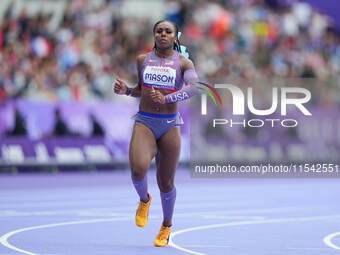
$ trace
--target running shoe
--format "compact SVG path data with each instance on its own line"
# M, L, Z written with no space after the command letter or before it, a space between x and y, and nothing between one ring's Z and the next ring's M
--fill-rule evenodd
M151 201L151 196L152 195L148 194L149 199L148 202L146 202L140 201L139 204L138 208L136 212L136 218L135 216L136 224L136 225L140 227L144 227L147 224L148 218L149 209Z
M154 246L158 247L162 247L167 246L168 242L169 242L169 238L171 230L171 227L166 227L162 225L160 229L159 233L154 241Z

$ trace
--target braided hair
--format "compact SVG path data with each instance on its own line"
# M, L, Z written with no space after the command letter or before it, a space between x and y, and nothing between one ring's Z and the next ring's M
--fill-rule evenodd
M173 49L181 53L182 53L181 49L181 45L178 37L179 28L178 28L177 24L169 20L161 20L156 23L155 24L153 28L153 33L155 34L156 27L161 23L165 22L169 22L169 23L173 24L174 28L175 26L176 40L174 44ZM155 42L154 47L154 49L157 50L157 47Z

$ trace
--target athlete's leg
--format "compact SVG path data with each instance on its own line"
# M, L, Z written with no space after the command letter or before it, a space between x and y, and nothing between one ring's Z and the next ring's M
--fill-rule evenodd
M137 122L134 127L132 138L130 144L129 156L130 160L131 170L131 175L133 183L138 194L140 198L139 206L138 206L135 219L136 221L136 225L140 227L144 227L147 223L148 219L148 214L151 201L151 197L148 193L147 188L147 183L146 174L149 168L152 159L156 153L157 149L156 142L155 138L151 130L143 124Z
M174 127L171 129L159 139L157 143L158 147L158 152L156 157L157 175L157 180L160 191L162 204L163 214L163 222L159 232L155 240L153 245L163 247L168 244L171 228L172 222L172 218L176 196L176 189L174 185L174 181L175 173L179 159L181 142L179 127Z
M163 226L171 226L172 222L172 218L176 196L176 189L174 185L175 172L177 167L180 154L181 143L180 130L177 126L171 129L165 134L157 141L158 150L157 161L157 181L160 191L162 203L163 213Z
M157 147L155 138L151 130L143 124L137 122L134 127L129 150L129 155L131 170L131 176L135 187L137 192L140 197L140 200L145 202L148 200L147 193L147 185L146 174L150 166L152 158L154 157L157 151Z

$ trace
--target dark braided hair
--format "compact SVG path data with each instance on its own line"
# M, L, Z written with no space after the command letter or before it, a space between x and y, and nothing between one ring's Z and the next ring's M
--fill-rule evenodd
M179 29L176 23L173 22L169 20L161 20L157 22L156 22L153 28L153 33L155 34L156 27L161 23L165 22L169 22L169 23L173 24L173 25L175 28L176 37L176 41L175 41L173 49L181 53L182 51L181 52L181 47L180 42L178 36ZM155 42L154 46L154 50L155 48L157 51L157 47Z

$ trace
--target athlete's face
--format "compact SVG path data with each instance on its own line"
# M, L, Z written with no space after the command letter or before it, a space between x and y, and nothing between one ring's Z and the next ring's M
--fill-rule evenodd
M155 41L157 48L164 49L168 48L172 48L175 42L177 37L175 28L173 24L169 22L163 22L159 24L158 24L155 29L154 34Z

